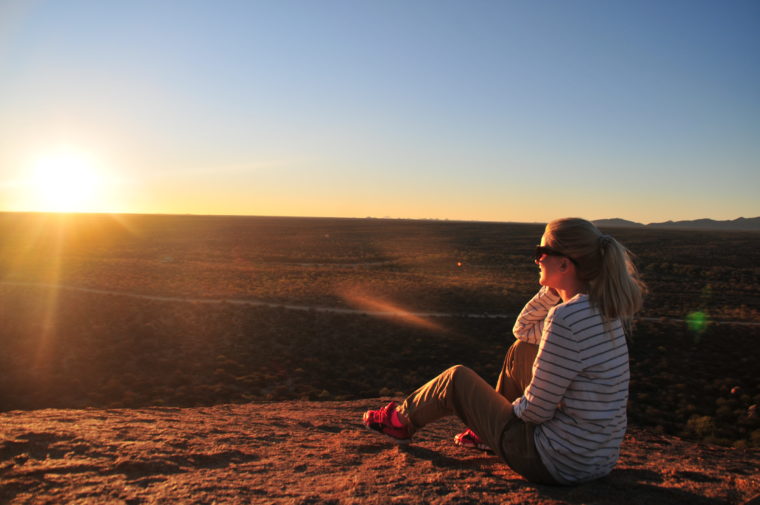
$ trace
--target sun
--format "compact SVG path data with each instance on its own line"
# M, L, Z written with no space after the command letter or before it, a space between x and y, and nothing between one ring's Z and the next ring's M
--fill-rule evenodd
M102 185L102 178L96 163L92 157L85 152L72 149L63 149L41 156L32 164L29 185L35 210L50 212L82 212L95 211L94 206L98 198L98 193Z

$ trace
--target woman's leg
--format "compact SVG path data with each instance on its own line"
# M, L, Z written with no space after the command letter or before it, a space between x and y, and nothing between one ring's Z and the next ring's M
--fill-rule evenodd
M508 421L512 418L512 407L510 402L473 371L465 366L457 365L447 370L411 394L398 409L399 415L410 423L412 430L416 430L438 419L451 415L456 415L470 428L474 431L491 447L499 447L501 434Z
M548 471L541 460L535 445L534 436L535 425L524 422L515 415L507 425L501 440L501 448L502 457L512 469L532 482L547 484L558 484ZM538 345L526 343L518 339L510 346L496 387L497 391L511 402L521 396L532 379L532 369L538 350Z
M512 402L522 395L525 389L529 384L532 378L532 369L538 350L538 345L524 342L518 339L510 347L505 358L504 362L496 387L496 391Z

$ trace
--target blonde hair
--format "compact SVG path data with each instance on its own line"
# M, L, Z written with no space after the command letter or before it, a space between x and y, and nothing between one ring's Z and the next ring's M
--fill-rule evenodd
M608 320L620 319L627 325L641 308L646 290L646 285L640 280L638 272L633 262L631 252L611 236L602 233L589 221L578 218L565 218L552 221L546 225L545 238L547 245L575 260L577 276L586 286L590 303L598 308L604 318Z

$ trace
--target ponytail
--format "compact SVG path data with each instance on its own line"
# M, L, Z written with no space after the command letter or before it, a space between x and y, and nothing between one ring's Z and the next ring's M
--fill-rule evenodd
M627 326L633 317L642 307L646 286L640 279L629 250L609 235L603 234L591 222L577 218L565 218L553 221L546 225L545 237L550 245L575 260L577 266L576 270L579 280L585 284L590 303L596 306L606 320L620 319Z
M600 266L598 274L588 282L589 290L589 301L598 307L603 316L607 319L620 319L627 323L641 309L646 288L640 278L632 259L630 251L609 235L600 235L598 241L600 261Z

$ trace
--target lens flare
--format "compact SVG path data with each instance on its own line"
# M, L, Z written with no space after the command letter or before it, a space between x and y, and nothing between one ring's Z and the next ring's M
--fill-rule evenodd
M411 325L439 331L445 330L442 326L424 317L414 313L396 304L368 294L357 288L341 291L340 295L347 303L355 307L377 316L394 318Z
M707 313L700 311L696 311L688 314L685 319L688 328L698 339L705 331L710 322Z

